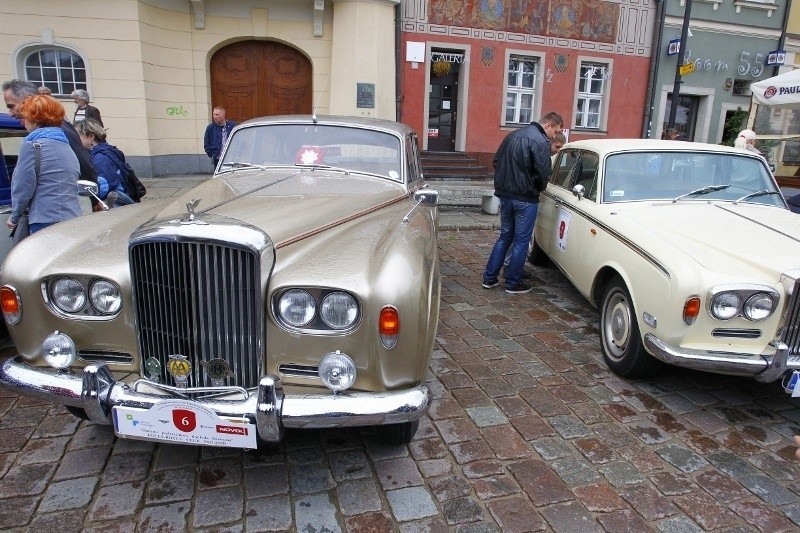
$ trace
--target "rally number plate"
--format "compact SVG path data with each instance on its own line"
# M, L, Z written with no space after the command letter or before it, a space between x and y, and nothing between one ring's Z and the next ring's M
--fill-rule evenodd
M253 449L257 447L256 426L244 419L222 418L212 411L196 403L184 400L166 400L149 409L143 409L120 406L113 407L113 416L115 432L120 437L171 443L224 447L247 448Z

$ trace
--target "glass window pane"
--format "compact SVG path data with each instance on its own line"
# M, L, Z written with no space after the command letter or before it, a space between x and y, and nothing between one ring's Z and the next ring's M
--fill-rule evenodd
M75 70L74 73L75 81L81 83L85 84L86 80L86 74L85 70Z
M603 82L602 78L594 78L596 79L592 80L591 87L591 92L594 94L602 94L602 90Z
M39 54L37 53L33 53L28 56L26 60L26 66L31 67L37 66L36 67L40 66L40 61Z
M73 80L73 74L72 70L62 68L61 73L62 81L67 82L72 82Z
M521 123L528 123L532 122L532 111L529 109L521 109L520 112L520 117L518 122Z
M26 76L27 80L34 82L41 81L40 72L38 68L28 67L26 69Z
M56 50L46 50L40 52L40 58L42 66L52 66L50 67L56 66Z

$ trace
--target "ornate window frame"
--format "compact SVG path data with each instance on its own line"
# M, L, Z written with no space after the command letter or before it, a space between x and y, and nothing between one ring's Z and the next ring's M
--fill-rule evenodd
M607 128L613 71L613 59L596 57L580 56L577 59L577 68L575 84L574 111L574 119L573 126L576 130L596 132L606 132ZM583 68L590 66L603 67L605 71L600 79L601 86L599 91L594 91L591 83L588 90L581 90L583 81L582 74ZM578 104L582 102L599 101L598 121L596 125L589 126L585 120L579 122ZM582 115L587 116L588 107Z
M545 53L507 49L505 53L503 94L501 116L501 125L512 127L526 125L533 121L537 120L541 113L541 100L543 77L543 67L545 63ZM534 79L531 87L525 87L520 84L509 84L510 73L509 66L513 59L529 60L535 63ZM532 103L530 111L530 120L520 120L520 98L527 95L532 96ZM513 109L515 120L508 120L509 103L508 99L511 94L518 96Z
M31 81L37 84L44 84L50 88L54 97L69 97L74 89L85 89L91 94L91 83L90 66L85 54L80 50L66 43L44 39L37 41L31 41L20 45L14 50L12 55L16 78ZM48 51L65 52L77 57L83 64L83 68L71 66L67 67L56 66L48 67L54 69L56 76L56 80L47 80L31 79L27 64L29 59L32 55ZM72 80L64 79L62 75L65 69L69 69ZM75 80L75 73L81 73L84 80Z

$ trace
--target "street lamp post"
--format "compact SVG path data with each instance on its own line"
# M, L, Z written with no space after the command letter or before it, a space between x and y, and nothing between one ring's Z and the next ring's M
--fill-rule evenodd
M681 68L685 54L687 37L688 37L689 24L692 4L692 0L685 0L685 10L680 41L678 57L676 67L675 79L672 94L671 104L667 128L668 129L674 128L677 111L681 82Z

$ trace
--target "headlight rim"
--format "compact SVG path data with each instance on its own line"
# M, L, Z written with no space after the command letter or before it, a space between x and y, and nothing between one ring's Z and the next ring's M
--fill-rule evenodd
M294 329L302 329L313 321L317 314L318 302L310 292L302 288L297 287L293 287L281 292L276 301L276 312L277 316L284 325ZM288 319L284 311L282 304L287 296L294 292L299 293L303 293L307 295L312 304L310 307L311 313L307 320L301 323L295 323Z
M761 322L774 316L779 307L784 293L780 289L770 285L757 283L726 283L711 287L707 292L705 305L708 316L712 319L724 322L740 319L749 322ZM772 309L762 318L754 317L752 313L745 311L745 307L749 299L757 295L762 295L770 299L772 303ZM721 315L715 311L715 304L726 295L734 295L738 300L738 312L730 317Z
M54 278L50 281L48 290L50 298L53 304L60 312L70 316L79 316L80 312L85 308L88 301L87 287L73 276L66 275ZM74 309L69 309L60 303L58 294L57 293L62 282L66 283L73 282L78 286L82 302L80 306L78 306Z
M742 305L742 313L744 317L751 321L756 322L762 321L768 319L775 312L776 306L776 299L771 293L760 291L752 294L745 299ZM770 301L771 305L770 308L763 317L754 317L751 312L748 311L749 303L757 297L762 297Z
M102 316L116 316L121 310L123 305L121 289L118 285L110 280L103 278L94 278L89 284L87 291L89 305ZM95 287L102 283L109 285L116 293L116 307L111 310L103 310L96 302L93 294Z
M276 324L287 332L323 336L339 336L349 334L358 329L363 321L364 306L358 294L350 290L340 287L304 285L286 285L275 288L272 292L270 310L271 315ZM283 319L280 308L281 298L288 292L294 290L304 290L313 296L316 302L315 314L312 321L301 327L295 326ZM346 329L335 329L329 325L321 318L322 302L328 295L336 292L341 292L352 298L356 306L356 318Z
M335 290L327 293L322 299L319 304L319 316L326 326L335 331L345 331L349 330L358 322L360 313L360 307L358 302L354 296L346 291L339 290ZM332 297L336 297L336 295L342 295L350 299L354 307L354 315L347 324L340 326L331 323L326 317L325 308L326 302L329 302Z

